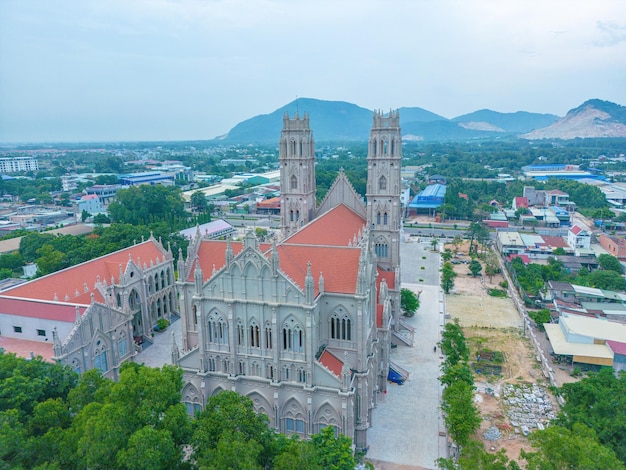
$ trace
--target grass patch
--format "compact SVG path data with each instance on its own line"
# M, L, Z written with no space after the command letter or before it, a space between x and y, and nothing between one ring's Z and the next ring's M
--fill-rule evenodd
M502 298L506 298L507 296L507 292L501 289L493 288L487 290L488 294L493 297Z

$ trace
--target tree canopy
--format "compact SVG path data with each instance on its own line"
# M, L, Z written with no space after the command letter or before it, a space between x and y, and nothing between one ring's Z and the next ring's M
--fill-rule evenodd
M405 288L401 288L401 308L405 315L409 317L413 316L419 307L420 305L418 297L412 290Z
M103 378L98 370L90 370L80 376L69 368L35 359L30 361L6 353L0 355L0 468L79 469L225 469L288 469L292 468L352 470L355 466L350 439L344 436L335 436L335 428L329 425L308 441L288 438L269 429L267 415L255 413L251 399L230 391L219 393L208 400L206 408L193 419L189 417L181 400L182 369L168 365L156 369L128 362L122 366L118 383Z

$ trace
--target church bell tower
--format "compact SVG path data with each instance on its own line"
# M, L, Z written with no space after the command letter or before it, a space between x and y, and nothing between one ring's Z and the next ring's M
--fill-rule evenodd
M395 110L386 115L379 111L374 111L373 122L369 138L367 159L368 167L367 192L367 218L379 267L388 271L396 270L400 265L400 245L401 209L400 197L401 189L401 174L402 144L399 117L399 112Z
M302 119L298 114L292 119L286 112L283 118L283 128L281 132L279 147L280 180L281 194L281 228L283 239L289 236L313 219L316 207L315 164L314 141L309 122L309 116L305 113Z

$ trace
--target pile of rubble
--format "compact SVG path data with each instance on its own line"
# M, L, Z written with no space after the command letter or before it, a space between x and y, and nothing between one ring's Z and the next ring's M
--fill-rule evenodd
M542 387L536 384L531 385L527 384L517 385L505 384L502 390L503 400L510 423L515 429L516 433L522 432L525 436L534 428L543 429L552 420L556 418L556 413L552 402L546 390Z
M484 440L485 439L489 441L493 441L497 440L501 437L501 433L499 429L495 426L491 426L485 433L483 433Z

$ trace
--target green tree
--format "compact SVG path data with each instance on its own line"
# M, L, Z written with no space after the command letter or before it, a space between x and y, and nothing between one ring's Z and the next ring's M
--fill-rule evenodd
M107 215L102 213L99 213L94 216L93 220L94 224L109 224L111 221Z
M599 265L603 270L607 270L614 271L620 274L624 274L624 269L619 259L614 256L607 254L601 254L597 257Z
M482 270L483 269L481 264L478 260L474 259L473 259L468 266L470 271L471 272L473 277L477 276Z
M545 329L543 325L551 322L551 315L549 309L542 309L538 311L529 311L528 313L531 318L537 326L539 330L544 331Z
M274 470L290 470L294 469L305 470L323 470L318 461L316 450L310 441L302 441L295 436L287 441L283 448L275 458L273 466Z
M442 273L441 280L442 288L447 295L454 286L454 278L456 278L457 274L454 270L453 265L449 262L444 262L442 269Z
M445 325L440 345L442 350L446 357L445 362L445 367L450 367L461 362L466 362L469 358L469 348L467 347L465 337L457 317L453 322L449 322Z
M469 252L471 253L475 252L474 243L476 241L483 241L489 238L489 232L483 224L476 222L472 222L468 228L466 232L465 237L470 239L470 243Z
M625 288L625 281L623 276L615 271L597 270L588 274L584 279L585 284L584 285L601 289L616 291L623 291Z
M419 301L418 297L412 290L405 288L401 288L401 308L405 316L412 317L415 313L419 307Z
M456 381L444 389L442 397L442 408L446 425L453 440L460 446L465 446L480 425L481 421L480 415L474 404L473 386L464 381Z
M190 201L192 207L194 211L199 212L206 212L208 207L208 203L207 202L206 197L203 192L199 191L195 191L191 196Z
M113 222L126 223L136 225L147 225L153 222L165 222L171 224L175 227L181 226L186 217L184 210L184 201L179 188L160 185L140 185L118 191L114 200L109 206L108 211Z
M314 434L311 439L312 444L316 451L317 456L317 460L321 468L329 470L354 470L356 463L352 453L351 444L351 439L342 435L335 437L335 428L331 426L327 426L321 430L318 434Z
M626 375L623 371L617 378L612 368L603 368L599 372L590 374L578 382L564 384L559 390L565 401L556 423L573 431L575 424L583 424L593 429L597 436L600 443L612 449L622 462L626 462Z
M435 251L437 250L438 246L438 240L435 238L433 238L431 242L432 250Z
M81 214L81 222L83 222L84 223L88 218L92 216L92 214L85 210L83 210Z
M443 261L446 262L450 261L452 257L452 253L450 249L448 248L447 247L441 255Z
M249 451L259 445L260 449L256 463L261 467L268 465L275 453L273 432L268 429L268 417L264 414L257 414L250 399L230 391L225 391L208 399L205 410L196 416L192 438L193 456L201 466L210 466L216 455L219 443L225 438L228 443L237 440L237 446L242 446L250 442Z
M530 434L529 439L532 446L539 450L535 452L529 452L521 451L521 457L527 461L526 469L531 470L553 469L558 470L575 470L579 469L598 470L610 469L614 470L625 469L624 464L620 461L612 450L599 443L595 432L590 428L582 424L576 423L571 430L557 425L552 425L544 430L536 431Z

